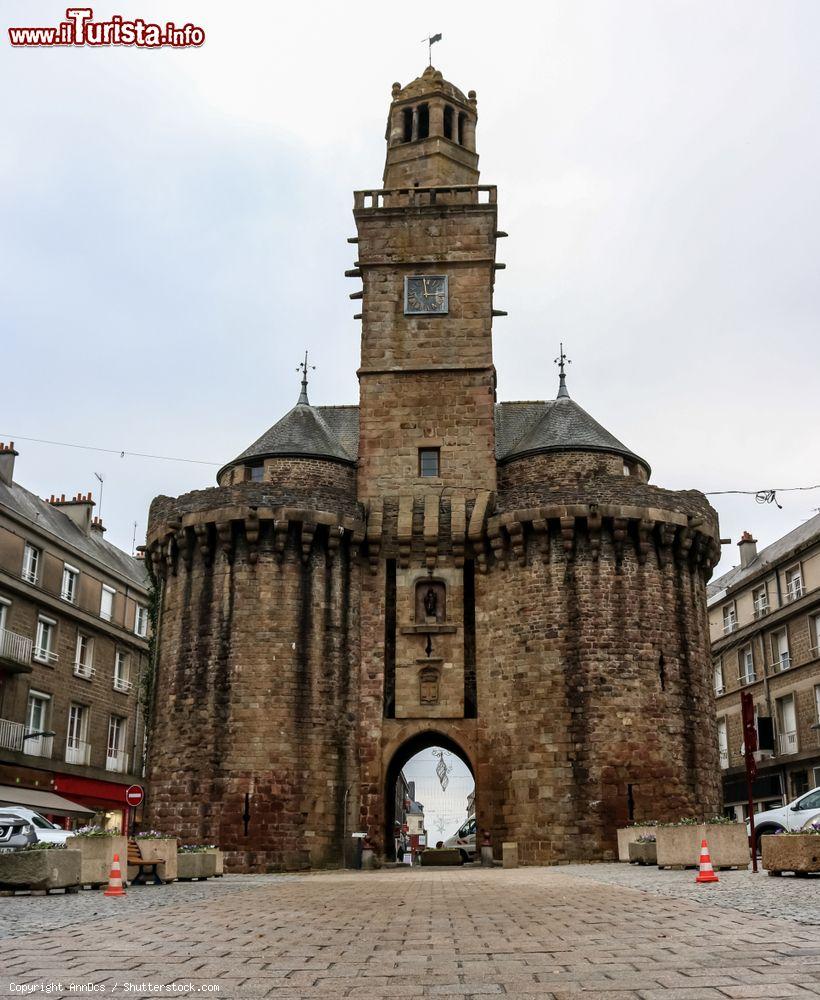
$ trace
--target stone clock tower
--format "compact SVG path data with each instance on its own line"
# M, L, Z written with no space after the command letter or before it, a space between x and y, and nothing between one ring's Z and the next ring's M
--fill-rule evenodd
M495 377L491 337L497 232L496 188L478 186L478 157L475 151L476 99L472 90L467 97L431 67L404 89L395 83L389 115L383 190L356 192L354 213L358 232L358 266L351 274L362 278L362 333L360 381L358 492L363 501L396 491L427 492L447 488L474 495L476 490L496 489L494 414Z

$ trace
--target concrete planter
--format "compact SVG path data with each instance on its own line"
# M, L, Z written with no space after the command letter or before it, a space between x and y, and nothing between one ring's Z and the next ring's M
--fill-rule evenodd
M82 885L102 885L108 883L113 861L114 854L118 854L121 871L124 877L127 864L127 838L123 836L101 836L97 837L72 837L67 842L67 847L71 850L78 850L81 856L81 864L80 881Z
M137 838L136 842L139 846L141 854L146 861L165 861L165 866L158 868L158 873L164 881L169 882L177 879L177 842L176 838L160 839L145 839ZM128 880L132 881L136 876L139 869L134 866L128 866Z
M221 849L215 848L208 848L205 853L212 854L215 856L215 877L222 877L224 873L224 855Z
M713 867L729 868L733 867L746 868L751 860L745 824L700 824L674 827L658 827L656 831L657 843L657 863L659 868L670 867L675 868L698 867L702 840L706 837Z
M215 876L216 858L215 853L211 852L190 853L186 852L177 854L177 878L181 880L202 879Z
M630 862L629 849L629 845L637 841L638 837L656 833L656 826L635 826L617 829L618 860L622 862Z
M0 854L0 888L10 890L48 891L63 888L68 892L76 892L80 884L81 862L81 854L78 850L60 849L47 849L30 851L17 851Z
M444 848L432 849L428 848L421 853L420 857L422 866L460 866L462 862L461 852L456 848Z
M653 842L637 843L639 842L629 842L628 847L629 856L628 859L630 863L634 863L640 865L657 865L657 844Z
M795 835L765 835L761 837L762 865L770 876L779 876L786 870L796 874L815 873L820 872L820 834L797 834Z

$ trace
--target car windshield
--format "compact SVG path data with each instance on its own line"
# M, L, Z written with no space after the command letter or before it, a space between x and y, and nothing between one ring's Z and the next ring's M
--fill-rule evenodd
M30 822L34 825L43 829L57 829L57 827L42 816L36 812L32 812Z

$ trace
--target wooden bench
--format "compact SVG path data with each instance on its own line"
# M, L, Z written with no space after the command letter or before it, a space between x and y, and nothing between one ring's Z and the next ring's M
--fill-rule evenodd
M141 853L140 847L136 839L129 839L127 865L139 868L137 875L132 881L131 885L144 885L149 884L147 880L151 876L153 885L164 885L165 881L158 872L158 867L166 865L164 860L146 860Z

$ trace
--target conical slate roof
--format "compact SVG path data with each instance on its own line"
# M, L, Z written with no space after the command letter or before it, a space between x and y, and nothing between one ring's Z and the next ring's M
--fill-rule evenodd
M541 403L507 404L513 407L522 406L521 412L505 414L502 420L505 433L497 438L497 458L504 462L531 454L553 451L604 451L621 455L625 458L639 463L650 471L648 463L629 449L601 425L570 397L562 374L558 398Z
M252 460L276 456L324 458L344 463L355 464L356 456L350 453L341 440L350 440L348 412L351 407L314 407L309 403L305 386L296 405L283 417L220 471L219 476L229 467Z

